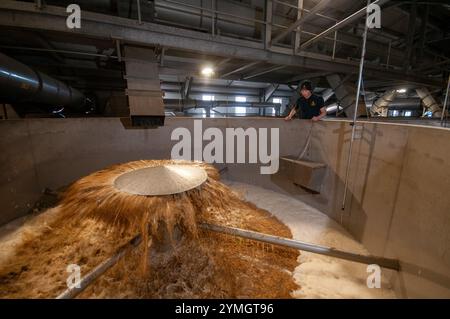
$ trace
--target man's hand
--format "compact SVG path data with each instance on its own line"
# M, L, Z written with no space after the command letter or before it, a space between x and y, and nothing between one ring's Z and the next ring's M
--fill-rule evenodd
M290 112L287 117L284 118L285 121L289 121L292 120L292 119L296 113L295 107L292 107Z
M327 115L326 108L324 107L323 106L320 110L320 115L316 116L315 115L312 119L313 122L321 121L320 120Z

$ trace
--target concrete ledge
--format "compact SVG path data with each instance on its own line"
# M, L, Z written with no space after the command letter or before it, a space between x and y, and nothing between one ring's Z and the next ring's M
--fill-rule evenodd
M296 159L294 156L286 156L284 157L280 157L280 165L279 174L285 176L289 180L296 185L312 191L319 194L321 190L325 172L326 164L322 163Z

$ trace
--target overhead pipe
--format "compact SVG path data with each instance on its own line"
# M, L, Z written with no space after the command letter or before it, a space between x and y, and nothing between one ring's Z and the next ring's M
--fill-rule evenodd
M12 104L18 103L29 102L34 104L57 107L67 107L79 111L83 110L86 104L87 100L84 94L62 82L47 75L1 53L0 54L0 102Z
M373 103L370 109L370 112L372 116L378 116L387 117L388 110L389 106L393 101L397 95L397 91L395 89L393 90L389 90L387 91L379 98Z
M330 88L323 91L325 92L322 92L322 97L325 103L326 102L334 95L334 90Z
M423 87L424 88L420 88L416 89L416 92L420 98L422 102L424 107L424 110L423 115L427 112L431 112L432 113L432 117L441 117L442 107L435 99L431 94L427 88Z
M33 51L42 52L59 53L66 54L79 55L93 57L100 57L110 59L119 59L120 57L114 55L98 54L99 53L86 52L76 51L70 50L50 49L42 48L26 47L20 46L0 45L0 48L17 50L26 51Z
M416 97L408 98L400 98L396 97L393 101L389 103L389 109L397 109L412 110L416 110L421 109L421 102L420 98ZM373 99L368 98L366 102L366 106L369 110L371 108L375 100Z
M332 103L326 106L326 110L327 114L335 113L342 110L342 107L337 103Z
M167 108L178 108L182 106L186 109L187 108L219 107L234 107L257 108L265 108L281 106L282 105L278 103L266 102L246 102L224 101L199 101L193 100L184 102L182 105L176 101L172 100L170 101L165 101L164 105Z
M390 108L401 109L419 109L421 106L421 102L420 98L395 98L389 105Z

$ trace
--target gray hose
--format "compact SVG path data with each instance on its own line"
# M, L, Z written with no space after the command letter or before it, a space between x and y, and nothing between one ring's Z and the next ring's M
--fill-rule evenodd
M314 125L314 123L312 120L311 125L311 126L308 133L307 137L306 142L303 148L297 157L297 160L301 160L306 154L307 150L308 150L311 143L312 130Z

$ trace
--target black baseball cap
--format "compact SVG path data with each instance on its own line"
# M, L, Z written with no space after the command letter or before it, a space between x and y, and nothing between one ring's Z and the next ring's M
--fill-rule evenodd
M303 82L300 86L300 90L308 90L312 92L312 86L311 82L307 81Z

